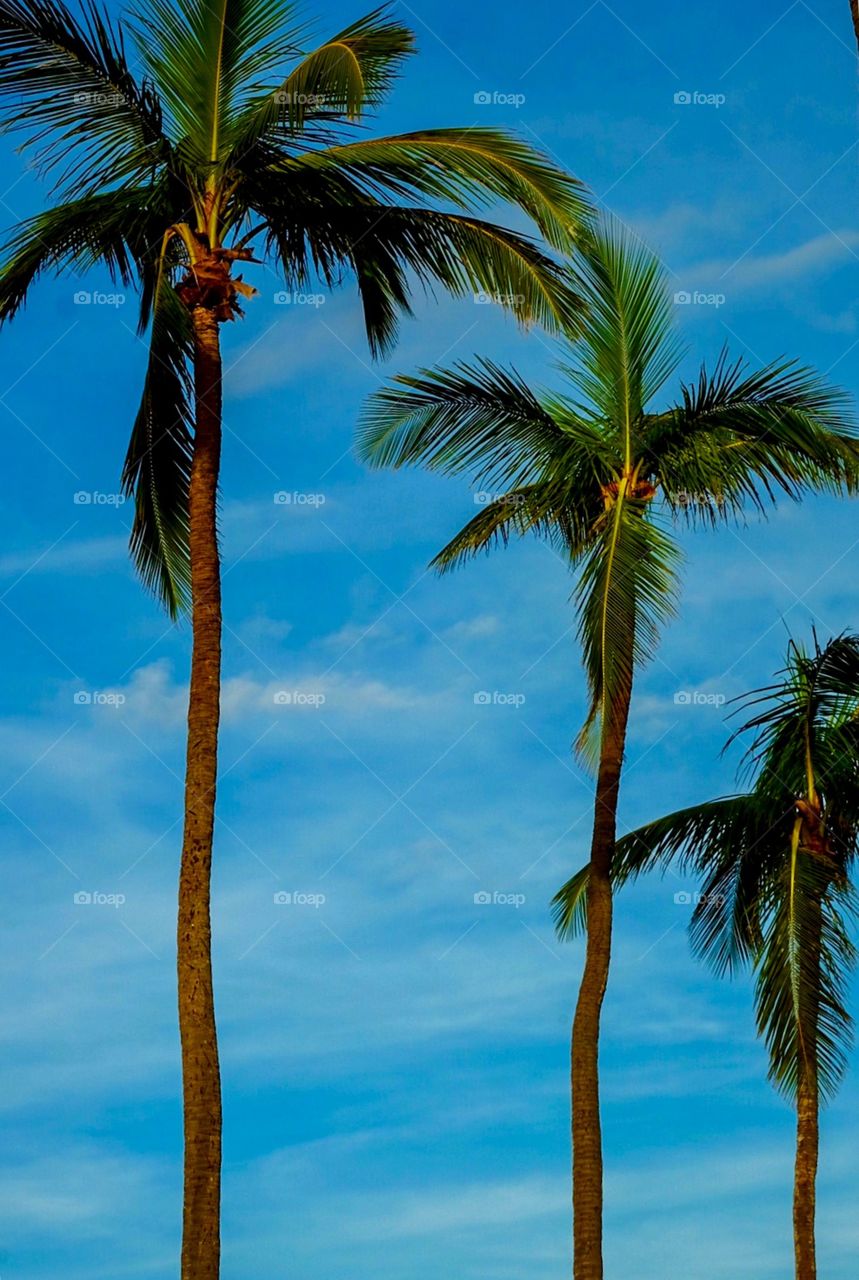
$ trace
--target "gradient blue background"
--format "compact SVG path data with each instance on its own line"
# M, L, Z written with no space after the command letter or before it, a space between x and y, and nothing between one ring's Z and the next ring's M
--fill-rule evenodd
M551 1280L568 1272L568 1035L581 949L555 943L546 904L586 853L591 787L569 752L585 703L566 568L545 547L520 546L441 582L424 572L430 555L475 509L468 485L415 475L367 475L349 456L360 403L387 372L485 352L550 385L557 351L539 332L524 337L492 307L446 301L420 306L388 368L371 368L349 288L317 308L276 306L277 280L260 269L246 322L225 332L227 375L223 508L226 619L223 751L213 908L225 1099L224 1278ZM164 1280L178 1269L180 1122L173 935L189 630L172 628L135 581L126 557L129 511L106 503L75 504L76 492L114 494L144 365L132 305L75 305L77 290L110 287L97 279L45 281L0 341L0 417L4 438L0 546L2 921L1 1276ZM665 256L674 289L724 294L724 305L678 305L691 374L726 343L753 363L795 354L857 390L857 62L846 3L576 4L424 1L397 9L416 29L421 47L380 128L497 123L515 128L586 180L597 197ZM671 877L636 887L621 899L603 1052L609 1277L779 1280L790 1273L791 1111L768 1086L747 984L720 985L689 958L681 894L695 887ZM687 535L682 614L639 684L621 813L625 825L730 787L735 758L721 759L723 711L673 701L680 690L731 696L770 678L788 638L856 626L856 507L820 500L719 535ZM856 1080L851 1076L824 1121L820 1205L821 1275L840 1280L856 1276ZM19 157L3 145L2 220L7 225L39 208L43 195ZM331 35L361 8L328 4L316 32ZM324 695L324 706L277 705L278 690ZM481 690L524 695L520 706L474 704ZM675 104L679 91L725 95L722 106ZM76 892L125 895L122 906L74 904ZM274 503L277 491L325 495L322 506ZM281 892L325 895L322 906L275 904ZM78 691L121 694L121 705L76 704ZM519 905L475 905L479 891L525 896ZM520 106L475 103L479 93L525 95Z

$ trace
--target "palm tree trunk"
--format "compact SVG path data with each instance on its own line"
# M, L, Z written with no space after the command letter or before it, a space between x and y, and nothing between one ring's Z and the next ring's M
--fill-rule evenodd
M586 955L572 1030L571 1065L573 1173L573 1243L575 1280L603 1280L602 1244L603 1176L598 1060L601 1010L608 980L611 954L613 907L611 871L616 835L616 819L622 765L631 696L631 684L615 697L603 731L596 792L587 904Z
M815 1237L816 1185L819 1151L819 1087L817 1063L817 1016L811 1019L810 1048L800 1056L797 1092L797 1115L793 1215L796 1280L816 1280L816 1250ZM818 990L822 925L822 903L816 901L815 940L808 961L814 968L806 988L813 993Z
M196 421L189 504L193 636L188 724L184 829L180 878L177 946L179 1017L182 1054L185 1156L181 1280L218 1280L220 1252L221 1095L211 958L210 886L216 786L221 654L221 591L216 509L221 443L221 363L218 322L209 309L194 308Z
M857 44L859 44L859 0L850 0L850 5L854 31L857 40Z
M816 1280L815 1220L816 1198L816 1182L819 1146L819 1109L817 1084L804 1072L799 1084L797 1100L797 1127L793 1213L796 1280Z

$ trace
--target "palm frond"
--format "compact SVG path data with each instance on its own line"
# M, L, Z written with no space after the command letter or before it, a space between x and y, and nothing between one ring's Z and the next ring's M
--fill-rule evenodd
M353 120L381 105L391 90L404 60L415 52L414 33L389 17L389 6L381 6L323 43L306 55L281 83L258 100L253 102L235 124L232 164L254 159L253 150L261 140L273 147L285 145L315 122L328 122L343 116Z
M658 643L662 626L674 614L680 551L644 503L628 496L624 490L608 506L586 552L576 590L580 635L591 698L589 714L577 741L577 749L586 759L591 752L594 736L614 702L631 689L634 671L651 659Z
M610 423L623 438L628 461L636 450L635 437L645 408L677 366L681 353L674 331L674 314L664 269L654 255L611 220L592 226L572 257L574 285L585 301L585 319L581 337L572 350L569 373L601 419Z
M47 271L61 272L67 270L83 273L96 265L105 265L114 281L130 286L137 278L139 262L158 245L150 243L157 221L153 211L157 203L156 194L145 189L132 188L91 195L52 207L19 225L3 247L0 271L0 323L12 318L25 302L30 287L36 278Z
M533 534L554 546L559 553L573 560L583 554L590 538L592 525L588 515L586 504L580 501L574 506L570 501L569 484L542 481L537 484L514 487L501 494L491 496L481 493L474 496L485 502L478 513L452 538L432 560L430 566L443 573L451 570L498 545L507 546L512 537Z
M561 888L551 901L551 909L557 936L562 940L570 940L585 933L587 926L587 901L590 876L590 864L584 864Z
M0 0L0 132L13 131L26 135L24 145L35 149L36 168L46 173L61 165L58 183L70 197L94 190L108 181L114 184L139 180L167 157L159 98L150 83L137 84L128 65L121 29L100 6L85 0L78 17L60 0Z
M173 142L203 180L213 167L223 163L234 147L237 122L245 119L249 106L274 88L285 59L297 55L299 32L293 20L295 9L293 0L148 0L134 9L133 30L140 57L159 88Z
M166 272L162 271L155 291L148 362L141 404L135 421L122 475L123 492L135 501L130 550L144 584L155 593L173 618L186 611L190 600L190 560L188 540L188 495L192 456L192 392L189 364L193 348L190 316L178 298Z
M410 204L416 195L446 201L465 211L495 199L519 206L531 219L551 246L565 253L572 247L592 213L582 184L516 138L498 128L428 130L384 138L358 141L308 152L277 167L285 177L306 170L331 170L345 175L373 198L388 203L393 198Z
M445 474L471 473L477 483L489 483L503 488L514 487L538 476L568 438L518 373L504 369L488 360L480 359L475 364L459 363L448 370L422 370L418 376L401 375L367 401L358 423L357 450L359 458L377 468L422 465Z
M855 951L845 916L856 916L848 891L832 887L829 875L819 861L795 848L783 869L780 890L763 939L756 974L756 1010L758 1029L766 1042L770 1057L770 1075L775 1085L790 1097L794 1096L801 1074L814 1081L824 1099L833 1095L845 1071L852 1040L852 1021L846 1007L848 977L855 965Z
M746 507L763 511L781 495L797 500L808 490L836 493L855 492L859 483L859 433L848 397L813 372L793 362L777 362L751 373L743 361L731 364L724 350L711 374L703 366L696 384L683 386L681 404L652 420L646 438L647 455L659 473L665 498L675 513L712 523L724 517L738 515Z

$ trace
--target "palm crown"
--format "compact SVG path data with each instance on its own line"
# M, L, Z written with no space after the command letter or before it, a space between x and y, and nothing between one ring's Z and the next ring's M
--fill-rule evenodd
M795 363L779 362L753 373L723 355L666 409L654 405L683 356L674 331L672 300L658 259L611 224L595 226L574 255L570 286L585 302L582 331L561 368L569 383L566 392L538 395L516 374L486 360L402 377L370 398L359 437L359 454L375 465L421 464L444 473L470 472L481 488L498 492L437 556L434 564L444 570L510 536L533 532L555 543L580 569L578 592L580 626L592 698L581 746L615 694L630 687L633 668L653 650L661 621L672 611L679 551L666 526L666 516L705 524L738 515L746 506L762 509L780 493L797 499L804 489L854 490L859 479L859 442L843 394Z
M151 332L145 388L124 470L125 489L137 500L132 548L141 572L174 613L188 601L187 496L191 454L190 309L203 304L224 320L240 313L240 300L256 291L232 272L235 262L266 260L288 287L299 288L314 274L332 286L347 272L357 280L371 349L382 352L395 337L397 314L408 310L412 282L439 283L456 294L479 289L496 296L520 318L556 328L572 321L578 303L553 261L530 239L467 213L479 201L507 201L522 207L554 249L567 250L587 207L581 185L513 137L495 129L439 129L379 139L358 132L360 119L382 105L414 44L412 33L378 9L308 53L290 0L147 0L123 27L88 0L78 18L59 0L0 0L0 128L22 131L41 171L53 175L59 203L19 227L7 245L0 277L0 322L16 314L36 276L46 270L104 265L117 280L140 287L140 332Z
M859 850L859 637L845 634L808 653L792 643L787 667L778 683L751 694L742 702L751 714L738 733L754 735L744 763L753 783L746 793L693 806L647 824L618 841L612 875L617 886L653 868L664 870L671 864L704 877L692 919L691 934L694 949L722 974L751 963L755 968L758 1029L769 1047L772 1080L788 1093L794 1093L801 1077L810 1077L823 1095L837 1087L851 1042L851 1020L845 1006L845 992L855 956L849 933L854 907L851 873ZM558 927L563 936L576 931L583 919L587 870L570 879L555 899Z

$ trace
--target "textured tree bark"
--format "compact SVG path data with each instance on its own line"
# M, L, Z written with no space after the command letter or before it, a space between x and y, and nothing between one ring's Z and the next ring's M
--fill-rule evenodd
M216 513L221 444L221 363L218 322L210 309L194 308L196 422L189 502L193 637L188 722L184 828L180 875L177 941L179 1016L182 1056L184 1120L184 1193L181 1280L218 1280L220 1256L221 1095L211 956L210 889L216 789L221 654L221 585Z
M819 1084L817 1060L817 1009L811 1021L813 1029L809 1051L800 1057L797 1092L797 1116L793 1216L796 1280L816 1280L816 1245L815 1241L816 1185L819 1151ZM814 968L809 985L811 992L816 990L819 980L820 950L822 931L822 904L817 901L815 928L817 945L810 960Z
M800 1081L797 1099L797 1128L793 1214L796 1280L816 1280L815 1218L816 1200L816 1182L819 1146L819 1110L817 1085L804 1074Z
M602 1280L603 1169L598 1064L601 1011L610 969L613 911L611 869L615 846L617 806L632 686L617 695L603 734L597 782L587 901L586 955L572 1030L571 1067L573 1173L573 1271L575 1280Z

